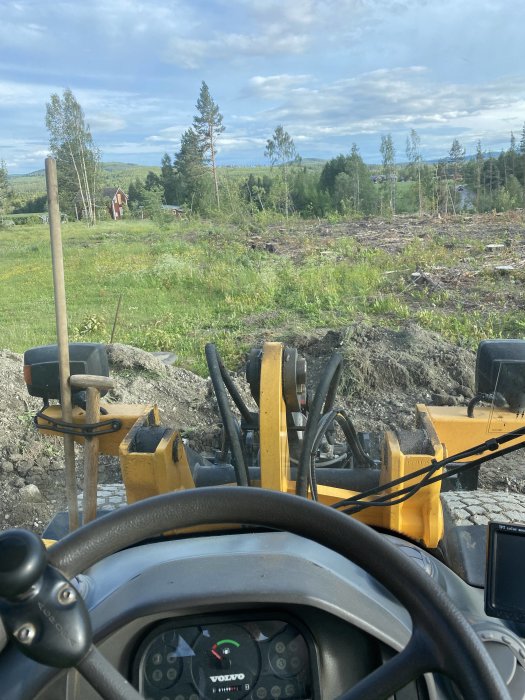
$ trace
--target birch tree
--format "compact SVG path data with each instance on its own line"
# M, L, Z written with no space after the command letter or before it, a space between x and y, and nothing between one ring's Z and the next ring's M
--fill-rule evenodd
M522 130L521 138L519 146L519 150L521 163L521 169L523 192L523 201L525 205L525 122Z
M384 179L384 185L389 201L389 206L391 214L395 214L396 208L396 187L397 177L395 161L395 148L393 142L392 137L389 133L387 136L382 136L380 150L382 157L382 171Z
M10 190L8 178L8 172L7 167L4 160L0 161L0 215L4 214L6 211L9 198L10 194Z
M300 162L300 158L297 153L293 140L289 134L284 129L282 125L276 127L272 138L268 139L264 155L270 162L272 166L278 166L280 170L284 187L284 194L283 198L285 215L288 220L290 203L289 182L289 170L291 166Z
M406 155L413 175L417 181L419 209L419 214L421 215L423 211L423 204L422 181L421 175L422 163L422 158L420 150L420 138L415 129L411 129L410 135L407 137L406 146Z
M91 225L96 224L96 191L100 154L93 141L89 126L85 121L83 110L70 89L65 89L62 98L57 94L52 94L50 102L46 104L46 124L50 137L50 150L57 163L57 173L61 208L65 211L75 208L78 215L77 201L81 204L82 214Z

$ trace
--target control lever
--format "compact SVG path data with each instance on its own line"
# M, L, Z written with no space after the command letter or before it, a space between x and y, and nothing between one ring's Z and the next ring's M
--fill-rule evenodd
M89 616L83 601L79 594L62 573L48 564L46 550L40 539L33 533L19 529L12 529L0 534L0 613L7 632L24 654L37 662L56 667L72 667L82 659L90 647L92 634Z
M34 533L20 529L10 529L0 534L0 621L21 652L31 659L46 665L61 668L75 667L102 697L114 700L140 700L141 696L116 670L92 643L92 630L88 611L80 594L60 571L48 563L47 552L42 542Z

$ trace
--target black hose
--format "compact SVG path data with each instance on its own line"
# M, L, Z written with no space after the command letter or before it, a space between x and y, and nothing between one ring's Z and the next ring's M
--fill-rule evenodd
M474 416L474 410L475 406L481 402L491 402L495 399L493 394L479 393L472 398L468 405L467 409L467 413L468 417L473 418Z
M342 356L336 352L331 358L326 367L320 380L311 405L306 424L303 439L303 444L298 466L296 485L296 494L307 498L309 475L311 471L311 461L312 451L322 413L331 410L335 401L335 397L342 370Z
M513 452L525 447L525 441L502 449L497 452L481 457L470 462L455 465L454 461L450 463L450 469L438 475L433 475L440 467L439 463L428 465L426 475L415 485L405 487L392 494L387 494L376 499L365 501L356 500L356 497L347 500L355 504L349 508L340 508L338 503L329 506L338 509L347 514L352 515L367 508L380 506L387 507L401 503L409 499L422 488L433 483L447 479L480 466L484 463ZM359 499L375 490L384 490L392 487L393 481L383 485L359 494L357 498ZM414 473L400 479L406 481L413 477Z
M317 429L311 449L309 462L308 483L312 497L312 500L318 500L318 495L316 475L316 471L315 455L319 447L320 442L331 424L332 424L335 417L336 411L332 410L324 414L318 424Z
M362 468L375 468L376 466L374 460L370 456L365 453L359 440L357 432L351 420L346 412L342 409L337 412L335 419L338 423L343 431L347 442L352 452L356 462L357 467Z
M221 376L228 392L234 403L247 424L250 425L253 423L253 417L250 411L244 402L229 373L224 366L220 357L216 349L215 350Z
M317 493L316 466L315 455L322 439L335 420L340 425L344 433L349 447L358 467L363 468L376 468L374 461L365 453L359 441L357 433L351 421L343 409L333 408L324 414L318 424L318 428L312 445L310 457L309 484L313 500L317 500ZM340 457L335 460L330 460L330 465L343 461Z
M224 378L221 369L221 363L217 349L215 345L210 343L205 346L206 358L216 398L227 438L231 447L232 457L236 476L237 484L241 486L249 486L249 476L241 441L239 436L236 422L231 410L228 400Z

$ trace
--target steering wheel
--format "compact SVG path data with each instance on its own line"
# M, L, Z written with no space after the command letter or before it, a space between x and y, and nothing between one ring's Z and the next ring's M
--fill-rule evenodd
M243 487L208 487L170 493L145 500L115 511L75 531L52 546L48 552L48 562L70 579L102 559L122 549L169 530L208 524L249 524L288 531L316 542L351 560L373 576L405 606L412 619L413 633L406 647L344 694L339 700L378 700L388 697L425 672L440 672L456 682L465 700L511 700L506 687L477 635L443 590L421 569L382 536L356 520L318 503L299 497L263 489ZM134 699L140 696L93 646L76 666L106 700Z

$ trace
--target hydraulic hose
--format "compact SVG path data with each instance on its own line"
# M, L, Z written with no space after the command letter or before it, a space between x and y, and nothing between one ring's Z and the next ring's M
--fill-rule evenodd
M336 414L335 419L342 429L348 444L355 459L357 468L376 468L374 461L364 451L358 437L357 432L349 416L344 410L340 409Z
M253 423L253 418L250 411L244 402L228 371L224 366L221 358L214 345L211 346L215 348L216 357L220 371L221 377L232 400L247 424L250 425Z
M226 388L226 382L223 375L223 371L227 375L226 369L221 370L222 363L215 345L210 343L205 346L206 358L213 386L225 432L231 448L234 469L235 469L237 484L241 486L250 486L249 476L241 441L239 437L236 421L231 410L228 400ZM228 376L229 382L233 385L232 379ZM232 395L232 397L237 406L237 403ZM237 393L238 398L242 401Z
M494 399L494 394L479 393L472 398L469 403L467 409L467 413L468 417L473 418L474 416L474 409L476 405L482 402L492 402Z
M303 444L298 466L296 485L296 494L307 498L309 476L311 472L311 457L320 419L323 414L331 410L335 401L336 393L342 371L342 356L337 353L332 356L325 369L317 387L307 419L303 439Z

